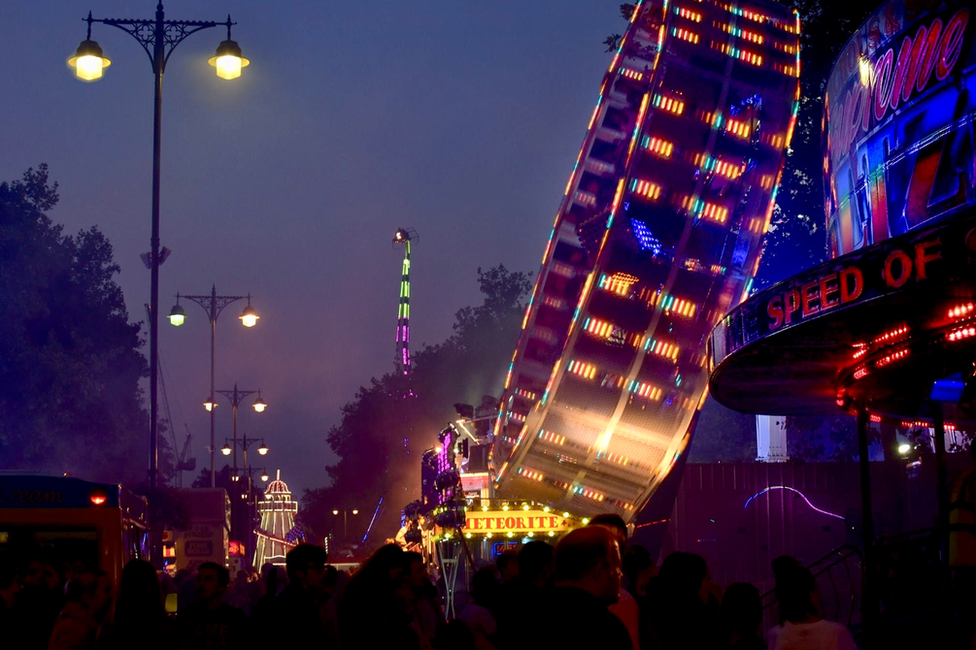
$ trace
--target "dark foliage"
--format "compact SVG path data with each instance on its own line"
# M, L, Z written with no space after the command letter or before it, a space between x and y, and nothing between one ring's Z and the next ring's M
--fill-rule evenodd
M341 536L343 519L332 514L332 509L360 509L360 515L347 517L350 539L361 538L381 497L384 502L368 542L381 542L397 530L401 507L420 497L420 457L424 450L435 445L438 432L457 417L452 406L455 402L480 404L484 395L500 396L511 353L515 346L531 282L529 274L508 271L503 265L478 273L483 303L476 307L466 307L457 311L453 335L438 345L426 345L413 356L413 371L409 378L390 373L360 388L354 399L343 407L341 423L331 428L326 439L341 461L327 469L333 485L304 491L299 518L302 525L320 536L333 532Z
M47 165L28 170L19 181L0 184L0 317L0 468L39 471L56 474L67 472L83 477L135 484L144 478L148 450L147 421L139 381L148 374L146 361L141 354L140 324L130 323L121 291L114 278L120 269L113 260L112 245L96 227L68 236L47 214L58 202L57 184L49 184Z
M760 289L798 273L827 259L821 147L821 125L823 109L823 94L827 78L840 51L855 30L878 4L877 0L853 0L844 4L841 11L836 5L818 0L798 0L784 3L799 10L801 21L801 96L797 123L789 149L770 229L764 241L763 256L754 286Z

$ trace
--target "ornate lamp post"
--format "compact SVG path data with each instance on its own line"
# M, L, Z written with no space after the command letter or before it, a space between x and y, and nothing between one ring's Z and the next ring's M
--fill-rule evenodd
M343 543L346 543L348 538L348 514L351 514L355 516L359 514L359 509L335 509L332 511L334 516L338 516L341 512L343 519Z
M230 38L232 22L229 15L226 22L165 20L162 2L157 5L155 19L148 20L128 19L92 19L91 11L85 20L88 25L87 36L67 63L75 69L76 76L83 81L93 81L102 77L103 72L111 63L97 43L91 39L92 23L100 23L121 29L137 40L149 56L155 80L154 89L153 153L151 246L149 265L151 270L150 361L150 448L149 481L152 487L156 486L158 464L157 427L158 304L160 252L159 223L162 81L167 61L177 45L193 33L220 25L227 27L227 39L218 46L216 56L209 60L221 78L232 79L240 76L240 69L251 63L241 56L240 47Z
M237 418L238 408L245 397L257 393L260 395L260 390L256 391L247 391L239 390L235 382L233 390L220 390L215 391L231 400L233 419L233 445L232 449L233 453L233 476L236 476L238 468L236 451L239 441L237 435ZM252 406L256 412L261 413L266 409L267 405L259 396ZM247 465L247 438L245 436L242 448L244 452L244 468L246 471ZM265 455L268 450L261 440L264 451L258 450L261 455ZM252 438L249 443L256 442Z
M210 449L211 471L211 487L215 487L216 468L215 447L215 415L214 411L216 407L214 383L215 379L215 336L217 319L224 308L235 301L247 299L248 304L239 318L244 326L251 329L260 317L250 304L251 296L218 296L213 284L211 295L183 295L177 294L177 304L172 308L168 317L172 325L177 326L183 325L186 319L185 312L178 302L182 297L198 304L207 312L211 326L210 391L208 399L204 402L204 406L210 413ZM255 411L262 412L266 406L260 398L255 403ZM235 405L235 432L236 430L236 403Z

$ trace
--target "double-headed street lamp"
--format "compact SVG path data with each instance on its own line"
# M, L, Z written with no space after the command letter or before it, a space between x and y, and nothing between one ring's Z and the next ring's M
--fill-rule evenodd
M177 327L183 325L186 319L185 311L179 303L180 298L184 298L198 304L207 312L211 326L210 385L210 391L208 399L204 403L204 407L210 414L210 448L211 470L211 487L215 487L216 481L215 434L215 415L214 411L217 405L215 398L215 344L216 322L223 309L228 305L239 300L247 299L248 303L242 314L238 317L244 327L251 328L255 326L259 317L250 303L251 298L250 294L243 296L218 296L213 284L211 295L183 295L177 294L177 303L171 310L168 317L171 324ZM254 406L256 411L262 412L267 405L259 397ZM236 404L235 406L235 432L236 430Z
M225 439L225 445L221 449L221 453L225 456L229 456L233 452L236 460L236 450L239 446L243 451L243 473L248 477L247 493L249 494L251 490L251 474L259 470L263 472L263 468L248 468L247 453L250 446L260 441L260 445L256 450L259 455L264 456L268 454L269 450L263 439L247 438L246 433L241 439ZM231 480L237 482L240 478L240 473L237 468L235 459L235 464L231 476ZM262 481L266 480L266 474L262 474Z
M215 391L231 400L233 417L233 441L234 445L232 449L233 455L233 476L236 476L238 468L236 451L238 443L237 432L237 418L238 408L244 398L257 392L258 397L251 406L256 412L261 413L267 408L267 404L260 396L260 390L256 391L247 391L239 390L235 382L233 390L220 390ZM247 464L247 440L245 435L244 454L244 467L246 470ZM262 441L262 446L258 449L258 453L262 455L267 454L268 449ZM228 448L225 443L225 447L221 450L224 455L228 455L225 450ZM251 443L255 442L252 438Z
M343 543L346 543L348 539L348 514L351 514L355 516L359 514L359 509L353 509L347 510L343 509L335 509L332 511L334 516L337 516L341 513L343 517Z
M74 68L77 77L84 81L93 81L102 77L104 71L111 63L97 43L91 39L92 23L100 23L121 29L137 40L149 56L155 78L154 91L153 154L150 267L151 271L150 356L150 447L149 480L151 488L156 486L158 463L157 432L158 328L159 268L161 264L159 226L162 81L167 61L177 45L193 33L216 26L227 26L227 39L218 46L216 54L208 62L215 67L219 77L230 80L239 77L241 69L251 63L242 54L240 47L231 37L232 22L229 15L226 22L164 20L163 4L159 2L154 20L122 19L93 19L91 11L85 20L88 26L87 37L68 60L68 65Z
M240 439L225 439L225 444L221 451L223 455L228 456L232 453L236 456L236 451L239 446L243 451L243 472L238 471L236 464L230 478L235 483L239 482L242 474L247 478L244 486L231 490L234 496L234 501L232 507L232 520L231 533L239 540L249 545L253 542L251 535L254 525L254 514L253 509L256 505L256 499L252 499L253 493L253 474L258 471L262 471L262 479L266 480L267 475L263 468L249 468L247 454L249 447L260 440L253 438L249 438L245 435ZM262 438L256 452L264 457L270 451ZM239 493L240 499L236 499Z

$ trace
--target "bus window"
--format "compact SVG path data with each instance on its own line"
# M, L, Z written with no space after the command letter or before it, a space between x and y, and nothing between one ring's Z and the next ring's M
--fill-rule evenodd
M21 566L28 562L31 557L40 552L50 559L59 570L64 570L83 567L96 569L99 565L99 533L94 527L42 526L5 526L0 523L0 560L15 566Z

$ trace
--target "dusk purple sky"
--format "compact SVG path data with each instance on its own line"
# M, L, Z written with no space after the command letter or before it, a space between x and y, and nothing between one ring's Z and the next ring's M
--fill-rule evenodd
M411 331L414 348L447 338L457 308L480 302L475 269L503 263L510 269L537 272L547 235L610 59L600 44L609 33L626 28L614 1L600 0L352 2L182 0L165 3L169 20L236 20L233 35L253 63L236 82L220 81L206 61L226 34L219 27L193 35L175 50L164 77L161 242L174 252L161 268L161 314L169 313L176 293L250 294L263 320L251 331L237 321L243 302L228 306L217 324L217 388L260 389L270 408L262 415L241 411L238 431L264 438L272 449L264 464L279 469L294 492L327 483L324 467L334 461L324 437L361 384L392 369L401 254L390 246L397 226L415 227L421 238L414 251ZM51 216L71 233L97 224L113 244L131 320L143 320L151 283L139 255L149 250L153 80L149 59L135 40L116 28L95 24L92 35L113 62L103 79L90 85L76 80L64 62L86 35L82 17L153 18L155 1L6 0L0 4L0 37L5 55L0 106L0 180L17 180L27 168L47 161L62 200ZM160 356L178 439L188 425L199 467L208 466L209 419L201 404L209 390L209 335L206 314L196 304L184 303L189 319L179 330L160 319ZM218 448L231 432L231 410L226 399L217 412Z

